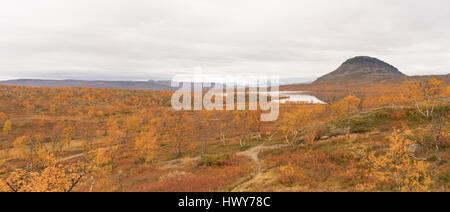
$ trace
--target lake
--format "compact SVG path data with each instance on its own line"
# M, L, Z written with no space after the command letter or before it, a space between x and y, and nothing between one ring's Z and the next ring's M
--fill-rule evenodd
M303 103L322 104L328 104L315 96L313 95L307 94L307 92L305 91L279 91L279 98L278 102L283 104L286 103L292 102L293 103L298 103L305 102ZM271 96L277 94L274 92L264 92L263 95L267 94L267 96ZM227 94L225 93L215 93L216 96L227 96ZM244 92L236 92L241 94ZM247 91L246 94L250 94ZM249 92L253 94L255 93L253 92Z
M291 102L295 103L306 102L304 103L323 104L327 104L327 103L319 99L315 96L305 93L307 92L301 91L281 91L279 92L280 96L280 100L277 100L281 103L287 103Z

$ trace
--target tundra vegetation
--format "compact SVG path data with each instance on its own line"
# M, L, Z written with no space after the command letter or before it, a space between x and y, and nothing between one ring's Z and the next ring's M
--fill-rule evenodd
M449 82L432 78L427 80L407 80L401 83L393 82L360 86L336 85L304 88L323 95L329 104L289 103L280 106L280 118L274 122L261 122L259 118L264 111L173 111L170 105L172 92L131 90L78 88L43 88L0 86L0 152L0 191L20 192L123 191L449 191L450 179L449 129L450 91Z

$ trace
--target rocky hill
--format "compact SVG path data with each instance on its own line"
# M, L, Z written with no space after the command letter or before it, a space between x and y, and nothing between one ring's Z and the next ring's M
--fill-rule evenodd
M360 56L348 60L341 65L338 69L332 72L317 79L313 84L335 84L345 82L363 83L372 82L383 80L397 79L406 76L402 73L395 67L387 63L375 58L364 56Z

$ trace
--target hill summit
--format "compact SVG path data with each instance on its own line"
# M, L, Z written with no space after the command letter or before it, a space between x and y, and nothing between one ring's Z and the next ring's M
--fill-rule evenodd
M360 56L349 59L345 62L336 70L317 79L314 83L316 84L329 83L334 84L344 82L351 82L364 83L377 81L382 80L398 79L400 77L407 76L402 73L395 67L387 63L376 58L365 56Z

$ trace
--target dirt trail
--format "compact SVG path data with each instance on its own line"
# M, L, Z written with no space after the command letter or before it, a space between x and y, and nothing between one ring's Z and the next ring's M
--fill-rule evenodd
M253 176L237 184L231 191L237 191L250 185L254 179L258 177L262 173L262 168L261 163L258 156L260 152L268 150L278 149L289 146L285 144L280 144L268 146L265 146L265 143L264 143L254 147L242 152L236 153L237 156L242 156L250 158L256 165L257 169L253 175ZM189 161L201 160L201 157L199 156L193 157L175 159L158 163L158 164L162 165L167 168L173 167L179 164L183 164ZM59 162L64 162L87 155L86 151L85 153L82 153L66 157L59 160ZM103 150L113 148L111 147L106 147L98 149Z
M237 153L236 155L240 156L244 156L249 158L256 164L257 168L257 169L255 173L252 177L241 182L232 189L230 190L233 192L245 187L249 184L251 183L251 181L258 177L261 173L262 169L261 163L258 156L260 152L268 150L278 149L289 146L287 145L282 144L267 146L263 146L266 144L264 143L260 145L252 148L248 150L241 152Z
M73 155L59 159L59 162L63 162L71 160L77 158L84 156L88 153L85 152L84 153L80 153L80 154Z

